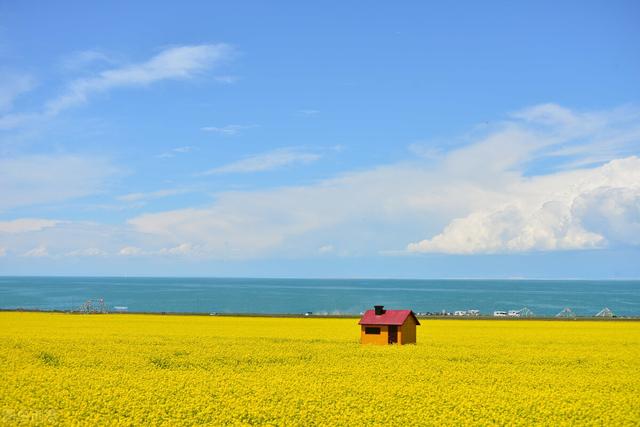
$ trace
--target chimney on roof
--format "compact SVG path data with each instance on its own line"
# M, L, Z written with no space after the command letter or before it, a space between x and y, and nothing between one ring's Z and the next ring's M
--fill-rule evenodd
M385 313L385 310L382 308L385 306L381 305L375 305L374 307L375 311L375 315L381 315Z

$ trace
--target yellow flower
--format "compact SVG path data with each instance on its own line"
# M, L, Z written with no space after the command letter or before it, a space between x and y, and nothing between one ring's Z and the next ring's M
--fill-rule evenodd
M294 319L140 315L78 315L0 312L0 425L221 425L432 425L581 425L585 424L634 425L640 424L640 322L600 322L425 320L418 329L418 345L381 347L360 345L357 319Z

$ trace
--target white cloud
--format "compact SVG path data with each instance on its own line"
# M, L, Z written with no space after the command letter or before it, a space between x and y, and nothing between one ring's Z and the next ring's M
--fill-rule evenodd
M72 71L78 71L86 68L89 66L99 64L114 64L116 61L110 55L98 50L84 50L82 51L75 52L65 57L62 62L62 67L67 70Z
M0 247L0 257L2 257L6 256L7 252L6 248L4 247Z
M409 244L407 248L409 252L436 252L458 254L584 249L603 247L612 240L640 243L640 161L637 156L625 159L615 160L601 167L521 180L513 183L505 203L501 205L475 211L464 217L454 219L443 231L432 238Z
M132 202L137 202L150 200L168 197L185 193L188 190L180 189L164 189L151 192L143 192L131 193L117 197L117 199L121 201Z
M322 254L326 254L334 252L335 249L333 245L327 244L329 245L324 245L318 248L318 253Z
M328 239L353 254L385 251L400 247L416 252L471 253L511 252L598 248L613 244L612 230L620 228L634 235L634 220L621 220L633 212L635 199L616 193L616 208L607 213L609 219L614 211L627 212L608 222L600 221L601 229L591 226L588 215L575 213L581 199L602 187L616 188L618 192L635 189L640 180L638 159L632 156L603 165L584 169L556 168L561 161L554 160L554 169L549 169L544 163L552 150L578 144L576 140L592 144L600 144L614 135L625 141L624 149L640 149L640 144L633 137L640 127L636 113L575 113L547 106L522 118L506 121L467 145L439 154L439 162L419 160L394 164L332 178L312 185L251 192L230 192L218 194L212 207L182 209L138 216L128 222L138 231L177 243L184 241L194 242L214 256L255 256L280 250L292 254L315 253ZM281 162L259 161L253 158L210 171L210 173L262 170ZM589 156L590 152L577 149L567 162L578 161ZM525 175L524 170L537 161L538 175Z
M510 116L530 122L539 124L571 126L576 124L580 119L577 114L568 109L552 103L545 104L540 104L514 113Z
M302 116L309 117L315 117L319 116L320 112L319 110L311 109L300 109L302 110L298 110L298 114Z
M98 257L107 256L108 253L98 248L85 248L87 249L82 249L71 251L66 253L65 256L70 257Z
M316 161L322 157L320 154L302 151L291 148L284 148L243 159L226 165L211 169L205 172L204 175L208 175L232 173L247 173L269 171L293 164L307 164Z
M57 202L93 194L102 189L107 179L118 171L104 159L69 155L35 155L0 159L0 211L22 206Z
M42 112L36 113L22 113L10 114L0 117L0 129L8 129L22 125L28 121L49 117L53 117L68 109L85 103L94 95L118 88L147 86L164 80L184 80L193 78L229 59L232 55L233 48L225 44L205 44L201 45L178 46L165 49L145 62L113 68L102 71L91 77L77 79L68 84L63 94L46 102Z
M121 226L82 221L66 221L58 221L54 226L47 226L31 232L11 233L0 233L0 246L11 248L11 254L35 253L34 248L44 247L50 256L57 259L61 257L106 257L118 254L119 249L131 245L130 242L140 243L144 245L153 244L153 239L146 239Z
M233 136L239 134L242 130L250 128L254 126L244 125L238 125L230 124L232 125L227 125L219 127L213 126L206 126L201 128L202 131L208 132L212 132L227 136Z
M155 157L162 158L172 158L176 156L176 154L182 154L189 153L195 150L195 147L191 146L184 146L180 147L177 147L165 152L158 155Z
M442 150L438 148L424 144L418 143L412 143L407 147L408 151L424 159L429 160L441 160L444 154Z
M455 254L492 253L507 252L521 252L535 250L585 249L600 247L604 242L604 238L596 233L592 233L573 223L568 207L558 202L548 202L535 212L527 212L511 206L499 211L474 213L466 217L452 221L442 233L432 238L408 245L408 252L433 252Z
M118 255L123 256L139 256L144 254L144 252L141 248L132 246L125 246L119 250Z
M179 153L186 153L190 152L194 150L194 147L190 146L183 146L181 147L177 147L171 150L174 152Z
M633 245L640 245L640 177L635 173L636 185L625 187L614 187L604 186L580 195L574 202L572 208L573 214L580 219L584 227L605 236L612 242ZM635 162L636 172L640 171L640 162Z
M0 234L0 246L11 248L11 253L21 253L38 245L44 245L54 253L64 253L79 247L96 247L115 255L207 257L223 259L261 257L315 257L330 253L353 256L384 253L433 252L465 254L594 249L624 245L639 245L640 159L628 153L640 151L638 114L634 111L583 113L546 107L495 126L465 145L439 153L436 161L417 156L410 160L340 175L311 184L254 191L231 191L218 193L210 205L149 213L132 217L125 226L65 223L34 233ZM571 166L591 157L592 151L580 149L580 143L601 147L611 140L619 141L601 163L577 169ZM230 168L238 171L263 170L262 161ZM571 149L571 154L556 157L555 152Z
M41 118L40 114L32 113L11 113L0 116L0 130L6 130L16 128L21 126L34 120Z
M207 45L182 46L169 48L164 50L146 62L103 71L95 77L75 80L69 86L65 94L47 103L45 109L47 115L55 115L63 110L86 102L91 95L120 87L127 87L144 86L164 80L189 79L228 58L232 51L231 47L225 44L211 44Z
M194 246L189 243L182 243L174 247L168 248L163 248L158 251L158 254L163 255L190 255L195 254L199 251Z
M238 81L240 77L236 76L228 75L223 75L221 76L215 76L214 79L215 80L220 83L227 84L232 84Z
M26 257L41 258L45 257L49 257L49 254L46 246L42 245L39 246L25 252L22 256Z
M28 232L39 231L49 227L53 227L62 222L61 221L44 219L26 218L19 219L8 221L0 221L0 233L24 233Z
M453 185L447 188L437 185L440 176L408 164L400 164L347 175L323 181L310 186L290 187L250 192L229 192L218 194L214 206L196 209L181 209L137 216L128 222L139 232L177 243L187 241L199 244L210 256L235 257L255 257L273 250L288 248L295 254L306 252L315 254L328 238L351 252L355 245L361 251L371 250L381 245L400 244L405 234L391 231L421 222L422 214L431 220L448 214L438 210L460 211L458 204L474 204L491 196L485 191L469 191L462 185ZM452 193L466 192L470 198L460 202L450 197ZM382 227L389 232L380 233ZM431 182L433 187L424 183Z

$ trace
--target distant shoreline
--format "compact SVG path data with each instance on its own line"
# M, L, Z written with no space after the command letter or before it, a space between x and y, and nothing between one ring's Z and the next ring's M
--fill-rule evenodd
M25 278L33 278L80 279L84 278L93 279L170 279L177 280L181 279L190 280L200 280L204 279L223 280L274 280L295 281L306 280L313 281L317 280L336 281L350 280L359 281L405 281L409 282L422 281L491 281L514 282L523 281L548 282L599 282L604 281L627 282L640 282L640 277L605 278L601 277L591 278L574 278L516 277L430 277L426 278L414 277L384 277L350 276L322 277L270 276L211 276L207 275L197 276L190 276L178 275L174 276L138 275L34 275L0 275L0 279Z
M77 311L61 310L19 309L10 309L0 308L0 313L4 312L15 313L50 313L80 315L147 315L170 316L196 316L219 317L244 317L267 318L294 318L317 319L359 319L361 315L351 314L309 314L309 315L298 313L260 313L184 312L173 312L169 311L163 312L135 311L111 311L103 313L85 313ZM470 316L444 316L440 315L420 316L416 316L421 320L470 320L521 321L538 320L557 321L640 321L640 316L612 317L578 316L570 318L561 318L553 316L542 316L520 317L513 316L505 317L501 317L488 315Z

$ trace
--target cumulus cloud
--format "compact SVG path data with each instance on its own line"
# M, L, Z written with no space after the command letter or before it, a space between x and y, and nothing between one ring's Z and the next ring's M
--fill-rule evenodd
M509 252L519 252L537 250L561 250L598 248L615 241L640 242L640 159L636 157L610 161L602 167L522 180L514 184L506 203L496 207L473 212L464 217L454 219L442 232L431 238L409 244L407 248L410 252L437 252L459 254Z
M269 152L245 158L241 160L206 171L203 175L210 175L234 173L248 173L269 171L297 163L302 164L307 164L316 161L322 157L320 154L303 151L293 148L283 148Z
M499 211L487 212L476 212L464 218L453 220L443 232L432 238L409 244L407 249L411 252L433 252L455 254L493 253L502 252L521 252L535 250L548 250L597 248L605 242L601 235L587 231L575 224L568 207L560 202L549 201L535 211L529 212L510 205Z
M640 245L640 177L637 173L640 169L640 164L635 164L636 176L632 179L636 179L635 185L627 187L616 187L604 186L580 195L573 203L572 210L575 217L579 218L584 227L606 237L611 242L632 245Z

